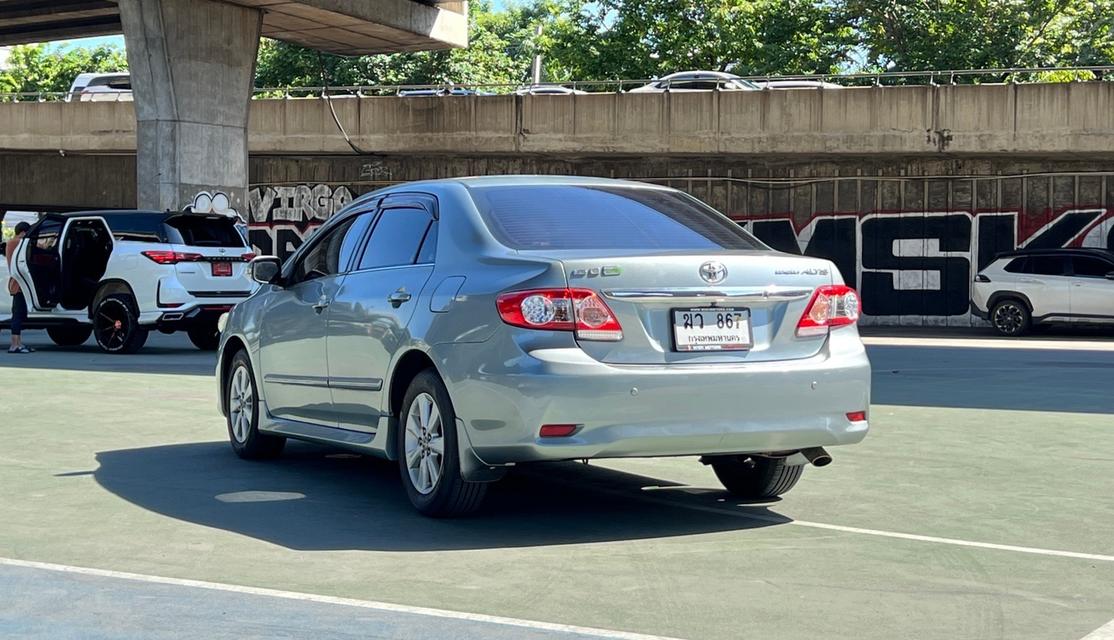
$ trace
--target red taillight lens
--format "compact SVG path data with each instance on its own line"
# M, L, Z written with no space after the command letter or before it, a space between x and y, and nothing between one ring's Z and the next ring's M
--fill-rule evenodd
M189 262L200 261L202 258L201 254L172 251L155 250L153 251L143 251L142 255L159 264L176 264L180 262Z
M245 262L249 262L254 259L258 255L253 252L243 253L240 259Z
M830 328L855 324L859 318L861 311L861 304L857 292L852 288L845 285L830 285L817 288L798 324L796 332L798 336L813 336L826 334Z
M867 420L867 415L865 411L857 411L855 412L851 412L846 414L847 419L852 422L859 422Z
M538 289L506 293L497 297L497 307L502 320L510 325L533 329L568 331L575 331L578 338L585 340L612 341L621 340L623 335L620 323L607 305L593 290L559 288L555 289Z

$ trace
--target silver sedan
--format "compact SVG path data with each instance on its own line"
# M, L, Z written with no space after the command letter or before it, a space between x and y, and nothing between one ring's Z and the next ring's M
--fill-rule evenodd
M515 176L456 179L405 184L367 194L330 219L283 264L273 257L256 258L250 267L261 288L224 318L217 375L232 448L243 458L278 456L287 437L325 443L396 460L407 495L419 512L438 517L475 511L490 484L515 465L543 460L700 455L730 492L749 499L769 498L791 489L808 463L821 466L832 460L822 447L858 443L867 434L871 369L857 331L860 301L829 260L774 252L726 217L683 192L658 186L602 179Z

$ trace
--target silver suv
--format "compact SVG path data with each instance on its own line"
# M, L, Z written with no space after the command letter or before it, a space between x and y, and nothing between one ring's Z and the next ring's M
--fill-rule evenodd
M1114 324L1114 253L1100 249L1034 249L1002 253L976 276L971 291L971 309L973 314L988 321L1001 334L1007 336L1021 336L1035 324L1069 323L1076 325Z
M280 268L277 258L255 258L250 269L262 288L226 317L217 372L232 447L242 458L274 457L289 437L333 444L397 460L408 497L420 512L441 517L476 509L488 485L514 464L543 460L700 455L729 490L748 499L770 498L792 488L807 462L819 466L830 462L825 446L858 443L867 434L871 370L856 325L861 310L858 297L828 260L774 252L726 217L680 191L646 184L596 179L515 176L410 183L367 195L335 215Z

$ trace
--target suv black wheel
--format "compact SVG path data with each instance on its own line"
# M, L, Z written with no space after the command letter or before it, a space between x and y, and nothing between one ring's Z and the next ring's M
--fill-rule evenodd
M239 457L246 459L265 459L275 457L281 453L286 441L285 437L262 434L258 429L259 419L259 408L258 393L249 357L242 349L233 356L224 384L228 432L232 448Z
M409 386L402 403L398 423L397 451L402 482L413 506L422 514L433 517L448 517L466 515L478 509L486 493L487 484L467 481L461 476L455 414L447 389L435 371L427 369L416 376Z
M788 466L783 458L771 458L759 456L738 455L716 457L709 461L717 477L728 491L740 497L750 499L769 499L786 493L797 483L803 473L804 465Z
M129 354L137 352L145 344L149 331L139 325L134 298L126 294L112 294L99 299L93 314L93 333L100 348L108 353L121 354Z
M199 350L208 351L216 350L219 345L220 338L220 334L215 323L210 324L198 325L190 328L186 331L190 340Z
M90 336L93 330L92 326L82 325L80 326L64 326L48 327L46 331L51 340L57 345L70 347L84 344Z
M1030 329L1031 315L1026 305L1018 299L1009 298L997 302L991 311L990 320L995 330L1003 336L1016 337L1024 334Z

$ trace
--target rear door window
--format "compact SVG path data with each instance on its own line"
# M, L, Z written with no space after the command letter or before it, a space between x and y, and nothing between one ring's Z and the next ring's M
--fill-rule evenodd
M471 187L473 198L486 224L498 241L509 248L521 250L607 250L630 249L661 250L759 250L768 248L735 223L694 198L676 191L634 187L561 185Z
M1007 264L1004 268L1005 271L1011 273L1027 273L1027 265L1028 257L1020 257L1014 259Z
M236 227L236 222L233 218L226 216L181 215L169 218L166 222L168 241L175 244L203 247L234 247L239 248L245 246L244 239Z
M1114 265L1099 258L1079 256L1072 257L1073 272L1075 276L1086 277L1103 278L1109 273L1114 271Z
M421 208L402 207L384 209L372 232L359 263L359 270L414 264L432 221L432 217L429 212Z

